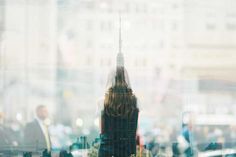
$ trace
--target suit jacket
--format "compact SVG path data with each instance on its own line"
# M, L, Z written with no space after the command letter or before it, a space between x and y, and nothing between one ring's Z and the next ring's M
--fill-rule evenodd
M26 148L36 150L34 149L41 150L47 149L47 145L45 136L42 129L41 128L39 122L36 120L33 121L27 124L24 130L24 144Z

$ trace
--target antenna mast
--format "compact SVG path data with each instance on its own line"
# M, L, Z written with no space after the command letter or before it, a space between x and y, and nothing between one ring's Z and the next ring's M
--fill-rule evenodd
M122 42L121 29L121 15L119 12L119 53L122 53Z

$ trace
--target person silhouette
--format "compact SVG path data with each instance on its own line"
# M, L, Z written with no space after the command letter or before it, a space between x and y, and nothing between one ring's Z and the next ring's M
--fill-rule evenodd
M136 133L137 129L138 117L139 110L137 106L137 101L136 97L133 93L129 83L128 75L126 70L124 67L123 55L120 53L118 53L117 60L117 66L115 71L112 71L108 78L108 90L106 94L105 93L104 107L101 112L101 132L100 137L101 139L99 151L99 157L128 157L132 155L132 154L136 155Z

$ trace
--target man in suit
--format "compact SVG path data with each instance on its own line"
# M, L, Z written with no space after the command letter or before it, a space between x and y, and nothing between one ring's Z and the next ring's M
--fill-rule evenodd
M36 118L31 122L27 124L24 130L24 139L25 147L34 149L43 150L47 149L47 153L48 151L50 154L51 148L51 143L50 136L48 130L48 126L45 122L45 121L48 117L48 111L47 107L43 105L39 105L36 109Z

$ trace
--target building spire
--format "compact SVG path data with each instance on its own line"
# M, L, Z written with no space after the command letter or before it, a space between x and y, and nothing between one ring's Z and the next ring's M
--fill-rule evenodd
M119 51L117 55L117 67L124 67L124 57L122 53L122 43L121 28L121 16L119 12Z
M121 16L119 12L119 53L122 53L122 42L121 29Z

